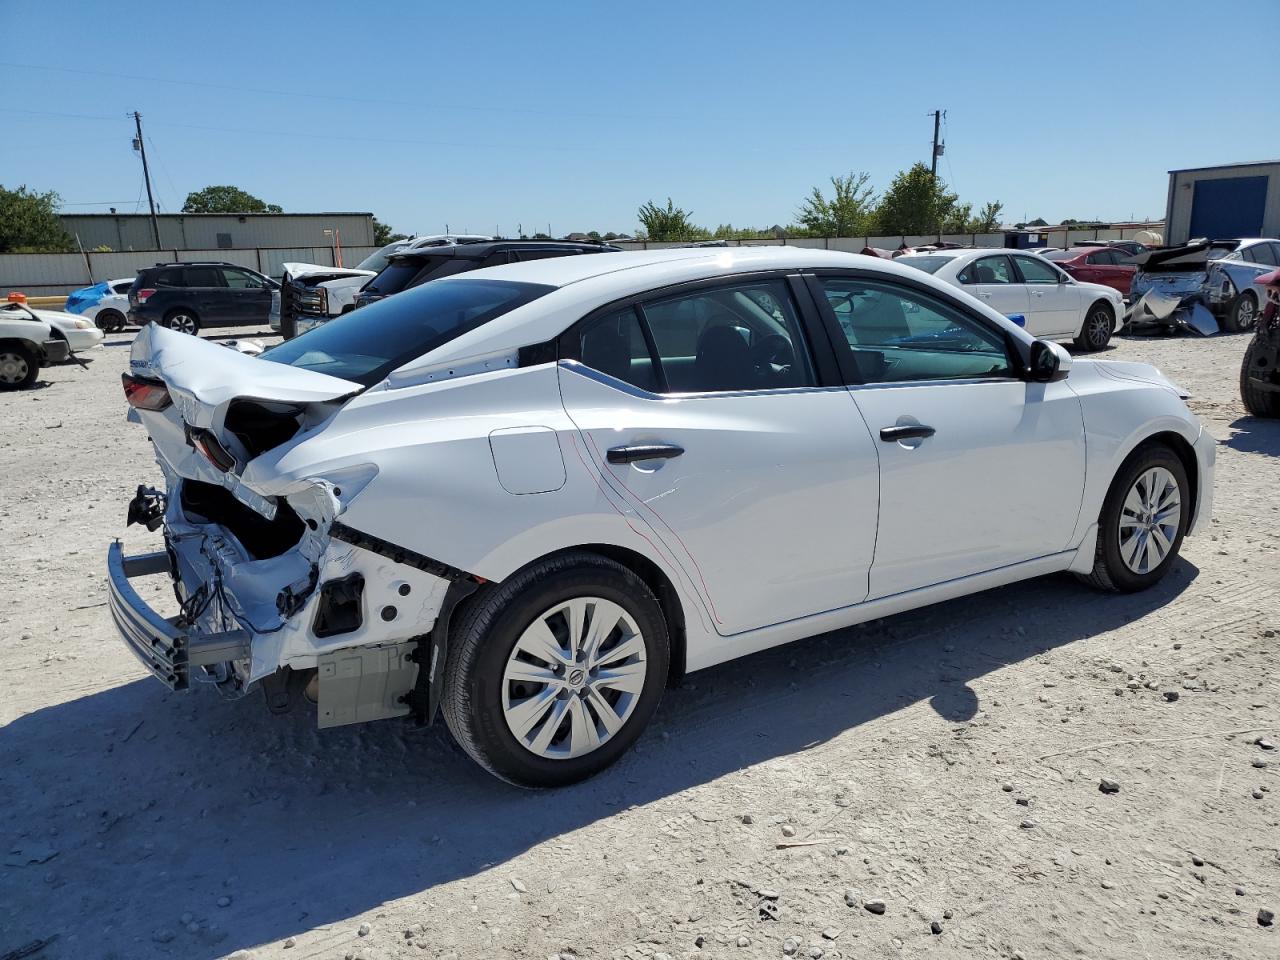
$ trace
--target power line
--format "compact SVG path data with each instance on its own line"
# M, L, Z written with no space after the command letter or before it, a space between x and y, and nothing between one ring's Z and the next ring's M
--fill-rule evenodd
M688 115L579 112L470 104L448 104L418 100L402 100L314 93L296 90L283 90L129 74L9 61L4 61L0 66L25 70L41 70L87 76L93 76L150 83L162 83L229 91L328 101L353 103L362 105L375 104L424 108L430 110L498 113L600 119L648 119L659 120L682 119L702 119Z

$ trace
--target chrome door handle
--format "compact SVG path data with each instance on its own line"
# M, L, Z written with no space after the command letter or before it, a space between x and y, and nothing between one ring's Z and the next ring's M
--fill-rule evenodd
M625 464L643 460L664 459L670 459L681 456L684 452L684 448L675 444L643 444L614 447L607 450L607 461L612 464Z
M935 428L921 424L907 424L888 427L884 427L879 430L880 439L885 442L896 442L909 439L923 439L931 437L936 433Z

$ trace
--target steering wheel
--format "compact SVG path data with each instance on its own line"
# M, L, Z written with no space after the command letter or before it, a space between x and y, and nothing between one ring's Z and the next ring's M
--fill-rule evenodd
M763 337L751 347L750 358L756 373L770 379L789 372L795 361L794 349L791 343L786 337L776 334L771 334Z

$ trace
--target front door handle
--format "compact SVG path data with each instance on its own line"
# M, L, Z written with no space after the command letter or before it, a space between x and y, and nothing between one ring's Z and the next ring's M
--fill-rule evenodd
M896 442L911 439L920 439L929 438L937 432L933 427L921 424L906 424L889 427L884 427L879 430L880 439L885 442Z
M607 450L607 461L612 464L625 464L643 460L664 459L670 459L678 457L684 453L684 448L675 444L643 444L614 447Z

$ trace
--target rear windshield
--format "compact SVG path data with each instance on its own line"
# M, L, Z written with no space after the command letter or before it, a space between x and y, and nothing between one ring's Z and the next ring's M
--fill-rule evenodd
M911 266L931 274L935 273L953 258L936 256L918 255L916 256L906 256L898 258L896 262Z
M339 317L264 352L260 358L327 374L371 386L395 369L485 323L556 289L546 285L493 280L460 279L423 285Z
M407 257L394 259L364 287L364 291L385 296L389 296L404 290L415 276L427 266L435 262L438 258Z

